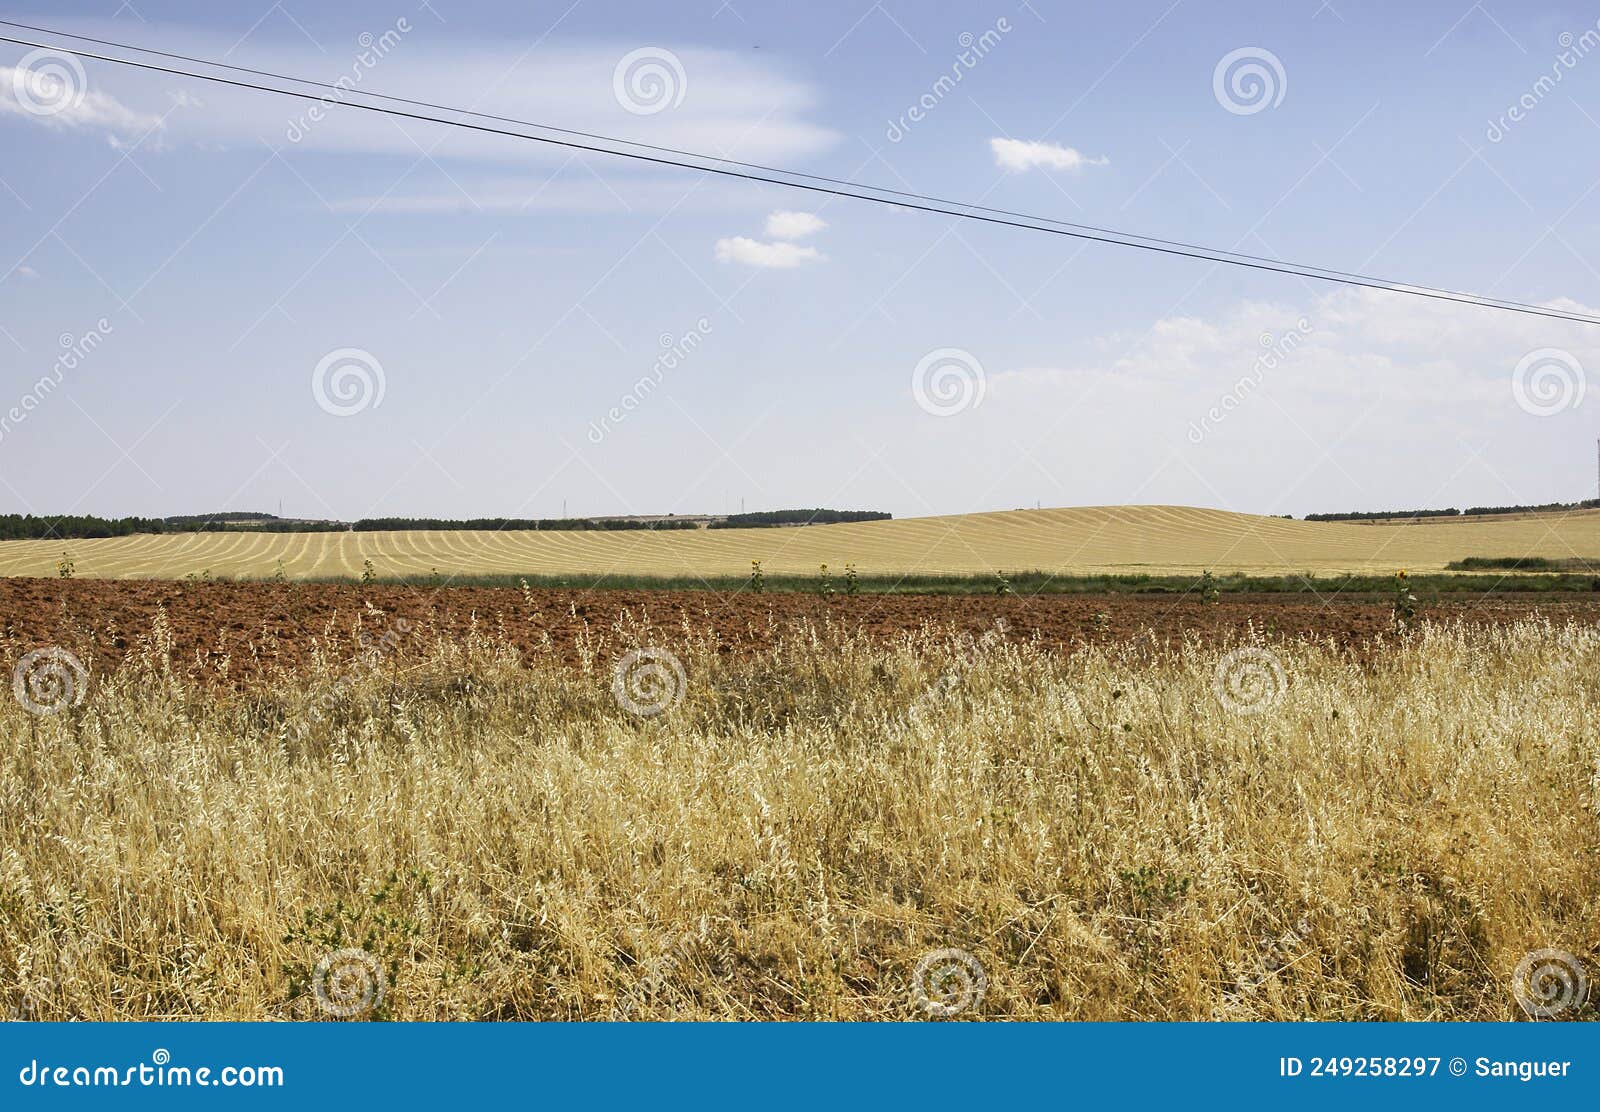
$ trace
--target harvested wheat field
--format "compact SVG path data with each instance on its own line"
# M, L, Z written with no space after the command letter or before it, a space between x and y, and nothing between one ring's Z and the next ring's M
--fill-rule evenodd
M927 963L959 961L963 1019L1519 1019L1511 973L1530 951L1556 947L1589 962L1600 955L1600 745L1591 726L1600 700L1600 630L1572 615L1505 611L1494 623L1435 614L1405 635L1350 629L1344 637L1209 616L1155 650L1121 610L1118 636L1017 636L1023 599L940 600L971 607L967 622L853 623L816 599L768 600L730 625L641 596L601 603L515 592L474 592L466 609L416 607L402 590L255 586L51 583L6 614L8 656L52 646L74 656L35 656L0 719L0 1004L37 1019L330 1018L309 987L329 957L360 951L372 1019L927 1019ZM259 625L282 620L277 652L254 652ZM324 609L292 611L302 589Z
M1042 570L1066 574L1134 570L1156 573L1237 572L1267 574L1439 569L1463 557L1600 558L1600 510L1466 520L1368 524L1309 522L1184 507L1138 506L1021 511L774 529L504 532L442 531L306 533L238 532L139 536L94 540L0 542L0 576L52 576L66 551L80 576L103 578L178 578L205 573L238 578L360 577L368 560L381 576L514 574L572 575L742 576L756 559L772 574L813 573L823 563L838 569L852 563L864 574L947 573Z

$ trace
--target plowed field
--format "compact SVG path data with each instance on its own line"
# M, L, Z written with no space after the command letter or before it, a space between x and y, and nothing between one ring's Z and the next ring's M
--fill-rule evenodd
M1156 648L1191 638L1218 644L1249 636L1325 639L1354 648L1392 629L1391 609L1383 603L1320 600L1310 595L1226 596L1219 604L1203 605L1196 596L1059 596L1021 597L884 595L856 597L678 591L584 591L457 588L432 589L379 585L0 579L0 637L11 656L45 645L64 646L99 668L111 667L152 633L160 613L171 636L173 660L182 670L199 674L225 671L230 678L309 663L317 652L336 657L354 651L359 634L375 641L398 627L405 635L393 639L397 656L420 650L439 638L462 639L477 631L502 636L524 654L551 655L576 663L586 641L601 656L622 629L647 625L658 643L710 637L727 653L759 651L800 624L831 625L883 640L923 630L1027 640L1065 651L1084 644L1133 640ZM1427 609L1426 619L1496 624L1533 613L1600 624L1600 601L1574 595L1556 600L1497 597L1489 601L1449 603Z

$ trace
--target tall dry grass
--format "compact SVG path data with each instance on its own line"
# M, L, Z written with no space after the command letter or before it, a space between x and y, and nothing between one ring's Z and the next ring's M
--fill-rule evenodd
M828 630L797 630L761 657L733 657L692 631L607 630L577 667L517 658L489 630L462 645L412 629L355 665L333 637L313 668L235 689L178 678L161 626L119 672L94 676L82 705L38 718L7 697L0 716L0 1006L34 1019L318 1018L315 966L330 951L359 947L381 968L386 991L367 1016L404 1019L917 1018L912 974L929 951L958 947L981 962L988 989L963 1017L1094 1019L1521 1019L1508 982L1526 952L1556 946L1600 970L1600 749L1593 724L1600 685L1600 634L1532 621L1494 631L1432 628L1354 658L1313 644L1269 645L1284 672L1276 701L1241 714L1215 682L1223 650L1088 649L1070 656L928 634L888 647ZM627 646L671 642L688 680L670 710L643 718L618 705L610 664Z

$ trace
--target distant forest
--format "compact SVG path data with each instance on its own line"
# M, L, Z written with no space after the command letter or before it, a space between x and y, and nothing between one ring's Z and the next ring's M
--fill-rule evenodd
M855 522L891 519L892 514L875 511L843 511L824 509L805 509L744 513L731 515L713 522L710 528L743 528Z
M164 534L233 531L243 528L259 531L319 531L345 528L339 523L295 522L278 519L269 514L233 513L205 516L196 515L166 518L127 517L108 519L92 516L70 516L0 515L0 539L88 539L118 537L139 534Z
M646 520L612 518L516 519L494 518L457 520L421 518L360 519L350 527L355 531L451 530L504 531L523 530L566 531L660 529L672 530L699 528L697 521L672 519Z
M712 528L743 527L768 527L888 519L892 515L873 511L847 511L811 509L763 512L717 517L639 519L635 518L485 519L381 518L349 522L287 519L264 513L238 512L158 518L129 517L109 519L92 516L0 515L0 540L97 539L143 534L168 534L235 531L284 533L401 531L406 530L551 531L678 530L699 528L704 521Z
M1425 510L1331 513L1306 515L1305 521L1324 521L1377 520L1502 515L1507 514L1562 511L1579 509L1600 508L1600 499L1589 499L1577 502L1530 505L1490 506L1471 507L1465 510L1453 508Z

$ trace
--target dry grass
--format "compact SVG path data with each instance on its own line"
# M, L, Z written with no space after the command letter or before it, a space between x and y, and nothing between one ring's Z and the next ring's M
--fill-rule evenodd
M489 631L465 644L433 643L424 629L355 666L329 639L322 668L245 690L195 688L167 670L161 629L121 673L95 677L81 706L41 719L8 698L0 711L0 1005L42 1019L319 1017L307 980L326 951L362 946L387 970L388 990L375 1016L405 1019L912 1018L911 973L927 951L958 946L983 963L988 993L966 1016L1083 1019L1520 1019L1508 982L1525 952L1556 946L1600 966L1600 748L1592 729L1600 687L1600 634L1530 621L1497 632L1431 628L1357 661L1313 645L1270 645L1285 671L1281 699L1256 715L1219 701L1214 649L1152 655L1134 647L1051 656L1024 646L953 641L931 633L888 650L826 631L799 631L762 658L724 657L692 631L603 630L584 669L514 658ZM672 643L689 681L669 711L642 719L613 698L611 663L627 645Z
M193 574L259 578L335 576L359 578L369 558L380 576L507 574L744 577L756 558L771 575L813 574L823 562L836 569L853 562L862 574L1021 572L1034 569L1066 574L1141 571L1156 574L1196 574L1205 569L1263 575L1443 569L1447 563L1468 557L1600 558L1600 511L1380 525L1308 522L1184 507L1128 506L1005 512L779 529L603 532L401 532L292 534L218 533L70 541L0 541L0 575L54 576L65 548L83 577L176 578Z

